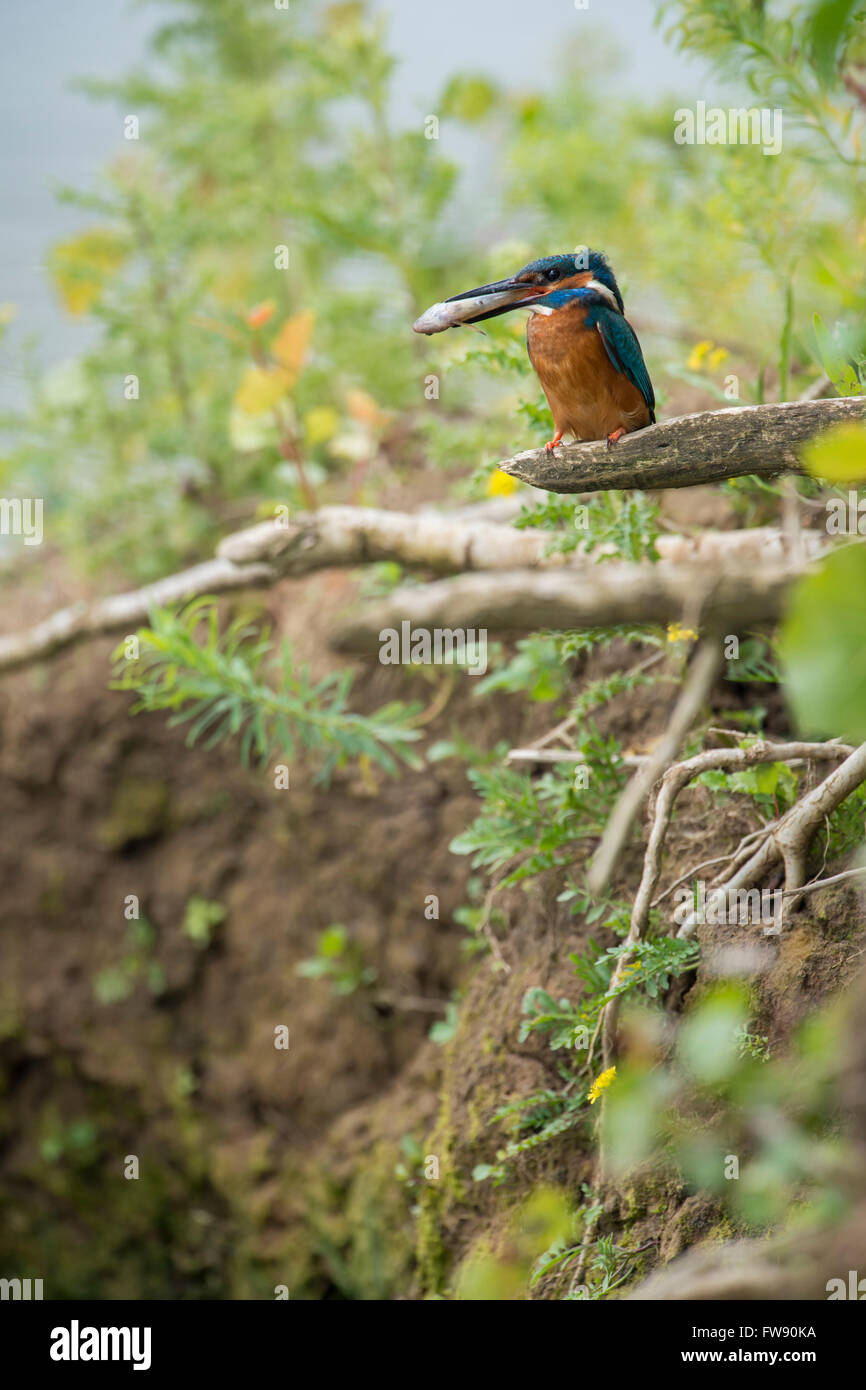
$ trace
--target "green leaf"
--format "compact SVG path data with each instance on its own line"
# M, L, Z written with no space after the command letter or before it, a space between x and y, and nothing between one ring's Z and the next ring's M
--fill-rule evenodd
M738 987L727 987L719 990L697 1006L687 1017L681 1026L677 1042L678 1057L687 1070L698 1080L708 1084L718 1083L726 1079L736 1071L740 1058L739 1035L748 1022L748 999L745 991Z
M803 449L802 455L806 468L814 477L836 483L853 483L866 479L866 427L856 422L846 422L832 427L806 444Z
M780 643L786 668L788 697L801 730L816 736L839 735L861 742L866 736L866 547L852 544L828 556L819 569L801 578L792 596Z
M332 959L342 955L346 947L348 936L345 926L334 924L327 928L320 934L317 945L318 954L323 958Z

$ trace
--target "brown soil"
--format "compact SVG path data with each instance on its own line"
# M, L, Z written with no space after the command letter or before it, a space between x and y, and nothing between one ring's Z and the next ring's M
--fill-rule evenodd
M539 1179L576 1192L591 1176L591 1148L571 1133L518 1159L509 1188L471 1182L474 1165L492 1161L504 1133L489 1121L498 1107L556 1079L555 1060L544 1039L517 1042L522 997L530 984L573 997L578 989L569 957L594 932L556 900L562 876L551 872L530 896L515 888L503 898L502 952L511 970L496 970L489 956L467 963L454 913L466 900L467 862L447 849L477 812L462 764L448 759L392 781L366 769L337 774L329 790L314 785L309 769L293 766L289 791L277 791L268 772L239 768L235 748L189 749L161 716L129 716L129 698L106 689L111 643L100 643L6 682L0 694L0 772L2 908L0 1191L5 1230L2 1269L36 1271L51 1298L272 1298L279 1284L299 1298L402 1298L446 1291L462 1257L503 1230L509 1212ZM812 896L794 932L764 948L758 1025L776 1043L846 975L865 929L853 896L842 889ZM677 1190L647 1195L633 1188L608 1215L609 1224L652 1244L641 1269L708 1235L719 1223L712 1205ZM508 695L480 702L459 682L428 730L432 739L459 733L484 745L526 742L554 722L555 708ZM271 616L318 672L337 664L322 637L355 592L349 577L338 573L282 585L267 599ZM720 823L704 790L686 795L670 841L670 865L697 862L735 842L753 822L735 809ZM341 997L295 968L314 954L319 933L331 923L344 923L378 975L373 987ZM670 711L671 686L640 689L612 702L598 722L633 751L653 745ZM435 699L439 687L387 668L369 667L357 679L352 704L364 711L397 697ZM426 1040L431 1021L455 988L464 992L456 1035L443 1049ZM198 944L183 928L193 898L220 905L225 915ZM402 1147L410 1139L439 1161L440 1179L425 1183ZM575 687L623 663L613 648L575 675ZM640 870L637 841L620 866L619 893L633 892ZM717 932L704 943L707 975L725 941ZM713 699L718 712L744 700L727 685ZM781 706L771 700L770 728L785 730ZM140 901L139 923L124 916L130 894ZM278 1026L290 1029L289 1050L273 1046ZM430 894L439 897L439 920L424 916ZM139 1179L126 1179L130 1155L138 1158Z

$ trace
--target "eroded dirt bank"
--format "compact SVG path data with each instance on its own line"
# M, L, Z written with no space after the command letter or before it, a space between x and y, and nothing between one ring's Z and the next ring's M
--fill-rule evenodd
M0 1163L4 1216L3 1267L39 1272L49 1297L146 1298L271 1297L281 1283L296 1297L402 1298L447 1291L465 1255L502 1244L509 1212L540 1179L576 1194L592 1172L591 1149L571 1132L516 1161L508 1186L472 1183L474 1165L491 1161L504 1136L490 1118L502 1104L555 1080L555 1058L542 1037L518 1043L521 998L531 984L574 997L578 989L569 957L592 933L557 900L562 876L551 872L531 893L509 892L500 936L509 971L495 970L489 956L467 960L454 912L466 899L467 862L447 849L477 811L462 763L449 759L391 781L364 769L338 774L328 790L314 786L308 769L293 769L289 791L276 791L269 773L240 768L235 749L189 750L161 716L128 717L129 699L106 689L111 643L100 643L6 682L0 693L2 968L0 1027L3 1097ZM758 1025L774 1044L851 975L865 928L853 893L844 886L811 896L793 931L766 944L758 976ZM637 1274L692 1245L732 1233L712 1203L666 1182L625 1187L605 1215L605 1226L644 1248ZM428 726L431 739L459 733L485 746L529 740L549 724L550 709L508 695L478 702L464 680ZM333 665L321 634L348 594L345 576L321 576L303 585L284 584L268 599L273 616L315 666ZM342 997L296 970L332 923L344 924L377 974L375 987ZM686 794L671 840L672 862L727 848L749 827L740 810L719 819L704 788ZM634 750L647 746L665 724L669 696L655 687L613 700L598 722ZM436 688L373 665L356 681L354 705L365 711L401 695L433 701ZM433 1012L456 988L465 991L455 1035L443 1048L426 1039ZM405 1157L410 1140L439 1160L440 1178L425 1184ZM639 873L639 847L621 865L618 892L633 892ZM709 931L695 989L726 941ZM278 1025L289 1028L289 1050L273 1047ZM429 894L439 898L439 920L424 917ZM139 1180L124 1178L125 1161L139 1158ZM131 894L139 900L139 920L124 915ZM731 707L731 687L717 692L717 708ZM574 689L591 673L578 666Z

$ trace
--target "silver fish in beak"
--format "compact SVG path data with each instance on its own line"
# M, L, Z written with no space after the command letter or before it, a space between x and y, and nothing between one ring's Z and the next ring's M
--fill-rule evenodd
M431 306L413 325L414 332L429 335L463 324L474 323L517 308L528 307L537 299L549 292L550 286L531 284L514 277L480 287Z

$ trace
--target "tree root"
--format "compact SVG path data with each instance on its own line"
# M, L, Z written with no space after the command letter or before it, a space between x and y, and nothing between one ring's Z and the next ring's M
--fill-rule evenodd
M725 881L717 886L724 892L757 886L776 862L783 861L787 890L798 890L804 885L806 856L814 833L826 816L866 779L866 743L853 750L836 742L818 743L777 743L761 740L744 748L708 750L669 768L663 777L652 808L652 824L640 884L634 903L629 930L611 982L611 991L621 986L635 946L646 930L653 897L660 875L663 848L678 794L699 774L710 769L736 770L763 763L844 758L843 763L764 833L756 848L750 843L741 848ZM610 1000L601 1014L604 1066L610 1066L615 1055L620 997ZM797 894L788 892L779 917L769 932L780 932L800 899ZM698 915L692 912L678 932L679 938L691 938L699 923Z

